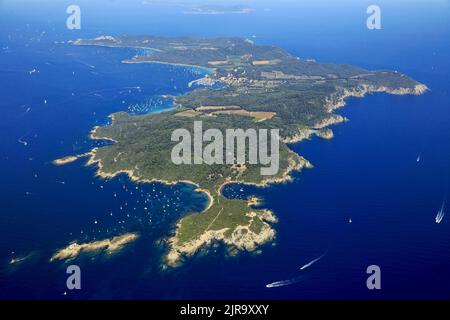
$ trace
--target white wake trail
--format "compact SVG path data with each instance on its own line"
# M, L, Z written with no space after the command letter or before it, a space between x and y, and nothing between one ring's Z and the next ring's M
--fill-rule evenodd
M444 209L445 207L445 200L442 205L440 210L438 212L435 218L435 222L438 224L440 224L442 221L445 215Z
M270 283L266 285L266 288L273 288L286 286L300 282L303 278L304 277L297 277L287 280L278 281Z
M326 252L322 254L322 255L306 264L301 267L300 270L303 270L311 266L315 263L323 258L327 253L327 250Z

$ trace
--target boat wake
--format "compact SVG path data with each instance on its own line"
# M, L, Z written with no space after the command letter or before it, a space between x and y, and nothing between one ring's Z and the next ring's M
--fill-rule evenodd
M25 146L29 145L28 144L28 142L22 139L24 138L22 137L17 140L20 144L21 144Z
M322 255L306 264L301 267L300 270L303 270L311 266L315 263L323 258L327 253L327 251L322 254Z
M291 278L291 279L273 282L266 285L266 288L273 288L287 286L297 283L303 280L305 276L296 276L298 277ZM308 268L320 260L326 255L328 251L325 251L322 255L315 259L309 262L301 267L300 270L304 270Z
M444 201L441 208L438 212L435 218L435 220L436 224L440 224L442 221L445 215L444 209L445 205L445 201Z
M300 282L303 278L302 276L298 276L288 280L285 280L273 282L266 285L266 288L270 288L281 287L291 285Z

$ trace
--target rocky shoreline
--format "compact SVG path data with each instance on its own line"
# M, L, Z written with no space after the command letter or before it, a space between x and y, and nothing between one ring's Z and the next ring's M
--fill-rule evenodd
M239 251L245 251L252 252L258 247L275 239L276 233L274 229L269 225L278 222L275 216L270 210L259 210L258 213L251 210L246 214L250 219L248 225L238 225L229 236L224 235L230 228L224 228L220 230L207 230L201 234L199 238L192 240L187 243L180 244L177 236L181 221L176 226L175 235L168 240L169 250L165 258L165 266L170 267L175 267L179 266L183 259L194 255L203 248L207 248L214 242L222 242L226 245ZM255 217L258 217L262 222L261 230L257 233L251 230L251 226ZM247 203L251 206L252 201L250 198Z
M178 266L182 259L196 254L200 249L208 247L214 242L220 241L227 245L240 251L254 251L258 246L274 240L276 233L270 224L275 223L277 219L273 213L267 210L258 210L258 214L251 210L245 215L251 218L249 224L237 226L232 232L230 236L225 235L229 228L218 230L207 230L197 238L181 245L178 240L178 231L180 227L181 220L176 224L175 235L168 239L169 250L165 258L165 265L171 267ZM284 143L296 143L309 138L315 135L324 139L333 139L333 131L327 127L347 121L345 117L333 113L333 111L346 105L345 99L349 97L363 97L369 93L382 92L399 95L411 94L418 95L425 93L428 89L425 85L418 85L413 89L393 89L382 87L362 86L352 90L346 89L327 99L325 107L330 116L320 121L311 127L300 129L296 135L283 139ZM190 181L167 181L159 179L143 179L132 170L121 170L111 173L105 172L100 159L96 158L97 147L90 152L80 155L66 157L55 160L53 164L60 165L70 163L81 157L90 156L87 165L97 165L97 176L107 179L111 179L121 173L127 174L132 181L139 183L147 183L158 182L170 185L181 183L189 183L197 186L196 192L204 192L209 198L209 203L204 212L210 209L215 200L209 190L199 189L197 183ZM312 164L304 158L293 152L289 164L282 176L277 178L269 178L259 183L252 183L241 180L228 180L218 187L217 193L220 197L223 186L230 184L245 184L266 187L274 183L284 183L292 180L291 172L300 171L304 168L313 168ZM250 230L250 226L257 215L263 223L261 229L258 233ZM55 258L62 256L69 252L68 257L75 251L85 250L74 244L58 254ZM97 126L90 133L91 139L116 141L110 138L97 136ZM256 203L250 198L247 203L250 207ZM114 115L111 115L112 123L115 123Z
M333 113L337 109L345 106L347 97L362 97L371 93L382 92L397 95L419 95L425 93L428 89L425 85L410 81L404 81L408 77L396 72L392 73L382 71L374 73L366 73L348 77L344 86L337 75L322 74L321 68L316 69L323 76L316 78L300 75L292 75L288 72L281 72L276 69L272 72L264 71L263 79L238 73L237 69L230 70L223 68L222 73L216 74L215 71L220 70L220 64L215 65L217 69L207 67L205 61L225 62L219 56L215 59L185 59L186 46L179 52L180 45L174 46L157 38L162 49L171 53L170 59L160 59L174 62L159 61L145 57L135 57L121 62L130 64L145 63L156 63L188 67L202 68L211 74L190 82L187 86L201 85L210 86L219 81L232 89L231 93L235 95L250 89L267 89L262 95L258 95L262 101L268 93L275 88L281 88L285 81L315 81L316 85L323 81L331 81L335 92L327 97L328 87L317 100L315 106L320 112L309 114L296 124L299 128L298 132L291 136L282 138L284 143L296 143L315 136L325 139L332 139L334 135L330 126L347 121L343 116ZM248 200L248 210L239 211L240 219L245 215L248 219L240 220L239 224L233 223L219 223L216 230L209 229L225 208L224 201L219 205L222 195L222 188L228 184L244 184L266 187L274 183L283 183L292 180L292 172L313 167L310 162L292 151L288 158L288 166L281 175L259 181L263 178L251 178L258 183L244 181L240 175L224 175L218 184L225 180L221 185L209 186L209 190L199 189L199 184L192 181L168 181L161 179L145 179L141 177L139 168L135 164L121 167L122 170L115 171L115 166L107 173L97 153L99 149L95 148L82 156L90 156L87 165L97 165L97 175L105 179L110 179L121 173L127 174L132 181L139 183L147 183L158 182L171 185L183 182L198 186L196 191L203 192L209 197L209 205L200 215L215 206L205 222L205 228L193 228L192 233L186 232L185 243L180 243L179 231L184 218L177 223L174 236L168 239L169 250L165 258L167 266L176 266L183 257L193 255L201 249L209 246L212 242L219 241L238 250L253 251L258 246L273 240L276 232L270 225L276 222L276 218L271 211L252 209L256 204L254 200ZM144 46L155 39L140 39L140 42L123 40L108 36L102 36L92 40L78 40L73 43L79 45L93 45L119 47L124 46L124 42L129 43L128 47L137 48L142 47L153 50ZM272 64L270 59L251 60L251 53L238 61L239 65L250 64L248 70L252 71L255 66ZM97 126L90 133L91 139L115 141L111 138L99 136ZM80 156L72 156L53 161L58 165L72 162ZM256 217L262 221L257 224L262 227L251 230L252 222L257 221ZM294 63L289 55L283 55L285 62ZM296 107L292 100L286 100L291 108ZM310 127L311 119L321 119ZM181 105L174 96L174 106ZM197 61L206 66L191 65ZM364 79L377 75L373 81ZM113 114L112 123L116 122ZM118 159L121 153L113 159ZM159 174L152 173L151 177ZM195 50L191 54L198 54ZM195 175L192 180L198 179ZM356 81L361 78L363 82ZM244 49L252 51L244 46ZM272 65L278 65L280 61ZM237 168L238 172L243 168ZM199 219L193 221L199 223ZM281 99L280 95L275 98Z
M109 254L113 254L119 251L126 245L136 240L140 236L136 233L127 233L107 239L95 241L79 244L75 241L66 247L59 250L51 257L50 261L60 260L64 260L68 261L72 260L85 253L97 254L103 252Z
M345 89L342 91L337 93L331 97L326 101L325 106L326 110L330 113L337 109L346 106L345 98L353 97L364 98L367 94L376 93L386 93L394 95L421 95L430 90L426 85L422 84L418 84L413 88L400 88L394 89L382 86L378 87L376 86L362 85L357 87L353 89Z
M385 93L395 95L421 95L430 90L426 85L421 84L417 84L413 89L409 88L402 88L394 89L382 86L380 87L366 85L362 85L353 89L345 89L337 93L326 99L324 107L331 116L315 124L314 126L300 129L296 134L289 137L284 138L282 142L289 143L297 143L312 138L314 135L325 139L329 139L333 138L333 133L331 129L321 130L333 125L348 121L348 119L340 115L332 113L336 110L345 106L346 104L346 99L351 97L362 98L368 94L377 93Z
M172 267L178 266L183 258L193 256L201 249L209 246L214 242L222 242L227 245L240 251L254 251L259 246L274 240L276 233L271 224L276 223L277 219L273 212L266 210L250 210L246 215L252 218L247 226L239 226L233 230L232 235L228 237L224 234L230 229L226 228L219 230L207 230L198 238L187 243L180 244L178 240L181 220L176 224L175 235L168 240L169 247L169 251L165 258L165 265ZM293 152L297 160L291 159L288 167L280 178L272 179L267 179L260 183L253 183L237 180L233 180L226 181L217 189L219 196L224 186L231 184L235 184L252 185L260 187L269 187L270 184L285 183L293 179L291 173L295 171L300 171L304 168L312 168L313 166L309 161ZM263 221L262 228L258 234L248 229L257 215ZM255 206L259 204L260 200L254 197L250 197L247 201L249 207Z

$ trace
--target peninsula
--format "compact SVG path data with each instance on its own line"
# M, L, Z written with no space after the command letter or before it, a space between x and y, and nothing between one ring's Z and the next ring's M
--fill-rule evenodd
M112 114L112 124L95 128L91 133L92 139L108 139L114 143L93 149L89 154L88 164L98 166L98 175L108 179L125 172L137 183L160 181L166 183L188 182L198 186L198 191L207 193L211 201L202 213L190 213L179 221L173 236L168 241L169 249L165 259L167 265L176 266L183 258L191 255L214 241L221 241L232 248L251 251L257 247L274 239L276 235L272 225L277 220L272 212L257 208L255 199L241 200L225 198L222 194L223 185L234 183L252 184L262 186L291 180L291 172L313 167L308 161L290 149L288 145L316 135L326 139L333 138L333 133L329 126L345 121L344 117L334 113L337 108L344 106L346 97L363 97L367 94L381 92L398 95L419 95L428 91L426 86L397 71L370 71L349 65L333 64L322 64L310 59L303 59L292 55L278 47L259 45L248 39L139 36L114 37L104 36L95 39L74 41L74 45L138 48L150 49L144 53L122 62L127 63L161 63L202 68L208 70L208 76L188 84L193 88L189 93L174 97L175 106L172 110L156 114L132 115L122 112ZM251 164L239 165L176 165L170 161L172 148L176 143L171 141L171 133L178 128L184 128L192 132L194 120L202 120L204 129L213 128L224 130L228 128L280 129L280 170L273 176L260 176L260 165ZM54 163L61 164L73 161L75 157L65 157Z

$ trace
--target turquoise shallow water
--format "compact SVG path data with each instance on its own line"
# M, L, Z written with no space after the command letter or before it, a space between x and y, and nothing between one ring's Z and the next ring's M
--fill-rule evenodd
M434 224L434 217L448 195L450 149L449 47L448 4L382 4L385 18L382 31L373 34L364 28L366 3L347 3L341 6L323 6L320 2L313 6L263 3L255 12L246 15L200 16L184 15L181 8L163 6L143 7L137 2L105 4L99 1L92 4L81 2L86 21L81 31L69 31L64 28L66 6L52 4L37 8L7 2L1 6L0 60L1 108L0 171L2 175L0 222L1 298L163 298L449 298L450 278L448 274L450 234L446 216L440 225ZM170 102L158 98L162 94L179 94L189 90L187 83L199 77L199 70L161 65L121 65L120 61L135 54L135 50L79 47L60 42L80 37L144 33L165 35L254 36L254 41L280 46L297 55L326 62L348 63L372 69L396 69L428 85L432 92L420 97L377 95L349 100L346 108L339 110L351 121L334 127L335 138L329 141L314 139L292 147L312 162L316 168L297 174L294 182L265 189L235 186L226 191L229 196L259 195L264 199L264 206L274 211L279 218L276 243L263 246L261 254L242 254L236 257L227 257L221 245L186 262L181 269L160 271L161 256L166 250L161 240L170 235L177 220L187 212L201 209L207 199L189 186L135 185L124 176L105 182L95 177L93 168L83 167L83 159L65 167L55 167L50 162L57 157L88 150L97 143L86 138L93 126L106 124L108 115L146 102L151 107L142 111L155 111L169 107ZM83 290L65 294L65 265L47 261L54 250L74 240L92 240L129 231L139 231L142 237L118 256L78 260L83 270ZM382 291L367 291L365 268L371 264L380 265L382 272ZM300 280L289 286L266 290L266 283L294 278ZM30 256L22 265L12 268L6 263L16 255ZM298 269L325 252L325 256L305 271ZM35 67L37 74L28 74Z

